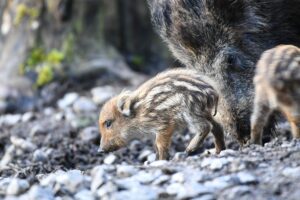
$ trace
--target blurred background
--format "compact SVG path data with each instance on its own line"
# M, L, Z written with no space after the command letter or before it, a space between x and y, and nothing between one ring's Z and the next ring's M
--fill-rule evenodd
M1 25L0 42L0 113L23 112L54 105L57 99L61 97L67 90L85 91L97 86L122 82L122 86L139 84L148 75L152 75L165 68L174 64L166 47L153 29L146 0L10 0L0 0L0 21Z

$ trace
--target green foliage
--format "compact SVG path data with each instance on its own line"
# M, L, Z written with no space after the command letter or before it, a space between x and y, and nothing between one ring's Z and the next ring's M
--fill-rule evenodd
M73 58L74 48L75 38L73 34L71 33L69 33L63 43L62 47L62 51L64 54L66 60L71 60Z
M53 80L54 76L55 69L61 66L63 61L65 60L65 55L63 52L56 49L52 49L48 54L44 49L40 48L33 48L30 53L28 57L24 64L22 64L19 68L19 73L24 74L27 72L32 71L36 73L37 75L36 83L34 84L38 87L41 87L47 84Z
M16 16L14 20L14 23L15 25L19 25L24 18L24 17L28 16L30 20L32 20L36 19L39 15L39 10L37 8L29 7L22 3L20 4L18 4L16 11Z
M54 74L53 69L50 65L46 64L42 66L38 69L38 76L36 82L36 86L39 87L43 86L52 81L54 77Z

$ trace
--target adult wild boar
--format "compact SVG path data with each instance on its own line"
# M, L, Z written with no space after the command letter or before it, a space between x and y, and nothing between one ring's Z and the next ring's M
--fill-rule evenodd
M253 80L255 65L262 52L275 46L281 44L293 44L300 47L300 0L291 0L287 1L283 0L148 0L150 7L153 22L160 35L167 44L176 58L189 68L195 68L199 73L203 73L211 78L216 82L221 91L221 96L218 116L225 129L229 132L242 144L249 138L250 132L250 116L254 97L253 92Z

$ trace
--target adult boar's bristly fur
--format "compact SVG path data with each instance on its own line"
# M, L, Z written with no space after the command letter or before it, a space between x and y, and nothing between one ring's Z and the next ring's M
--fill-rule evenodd
M213 82L208 78L197 74L194 70L182 69L174 69L159 74L142 85L136 90L131 92L126 91L108 101L102 108L99 119L99 124L101 136L101 149L105 151L112 151L120 148L124 146L130 141L135 138L145 137L145 134L153 134L157 137L155 143L159 159L168 159L168 150L170 145L173 132L181 131L187 127L195 136L185 150L189 153L196 151L211 130L215 138L215 144L216 152L218 153L225 148L224 136L222 127L215 121L213 117L216 113L219 99L218 94Z
M255 90L254 109L251 119L251 142L257 144L262 144L262 132L270 114L275 110L283 112L290 124L294 138L300 138L300 49L292 45L280 45L280 46L264 52L261 57L257 65L256 72L254 79Z
M254 98L252 81L254 74L255 65L262 52L275 46L281 44L289 44L300 45L300 0L225 0L148 0L152 16L153 22L157 30L177 59L189 68L194 68L199 73L205 74L215 81L223 97L224 101L220 103L219 111L225 129L232 134L243 144L250 135L250 122L251 106Z

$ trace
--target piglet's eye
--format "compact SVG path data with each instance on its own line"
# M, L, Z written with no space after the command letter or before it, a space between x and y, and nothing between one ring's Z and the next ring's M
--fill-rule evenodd
M104 125L107 129L111 127L112 125L112 120L106 120L104 123Z

